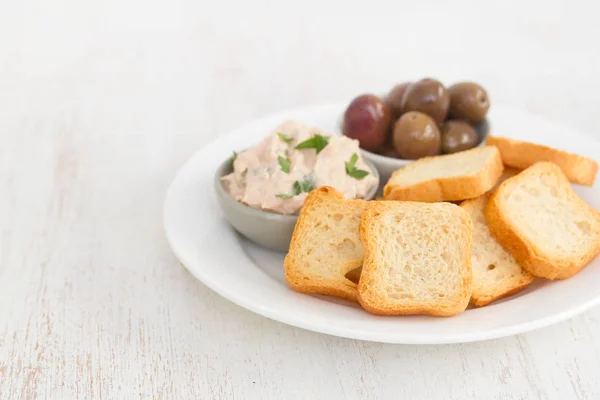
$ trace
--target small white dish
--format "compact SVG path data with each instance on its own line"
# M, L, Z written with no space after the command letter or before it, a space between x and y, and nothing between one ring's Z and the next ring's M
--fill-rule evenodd
M479 309L470 309L457 317L443 318L421 316L399 317L385 317L370 315L357 305L326 297L304 295L292 291L285 283L282 265L284 254L267 250L251 243L235 232L227 222L219 207L213 187L214 172L221 162L229 156L232 150L242 149L254 144L282 120L292 118L323 128L327 132L339 132L338 119L346 106L345 105L319 106L293 110L251 122L243 127L216 139L193 156L178 173L167 194L164 210L164 225L167 238L175 254L194 276L222 296L243 307L269 318L302 328L338 336L379 342L425 344L468 342L501 337L525 332L561 321L580 313L599 303L600 259L595 260L574 277L563 281L551 281L539 280L520 293ZM600 144L593 139L522 111L501 107L495 104L491 111L494 133L556 147L595 158L600 154ZM600 210L600 191L598 184L592 188L575 186L576 192L593 207Z

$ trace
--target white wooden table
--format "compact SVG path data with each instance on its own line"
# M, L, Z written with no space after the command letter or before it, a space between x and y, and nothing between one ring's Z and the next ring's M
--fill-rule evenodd
M178 262L166 244L161 225L161 210L167 185L187 158L212 138L252 118L294 106L347 100L362 91L384 92L395 82L431 75L448 82L467 78L485 84L494 102L507 103L596 135L600 124L600 49L597 44L600 32L592 2L552 1L455 2L277 1L97 1L59 0L4 2L0 12L0 399L115 399L119 398L196 399L600 399L600 309L596 308L565 323L519 336L473 344L434 346L387 345L336 338L297 329L257 316L223 299L194 279Z

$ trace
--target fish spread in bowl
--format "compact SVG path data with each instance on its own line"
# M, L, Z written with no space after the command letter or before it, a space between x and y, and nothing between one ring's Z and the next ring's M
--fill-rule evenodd
M324 186L334 187L348 199L356 199L365 198L368 194L380 181L363 159L357 141L344 136L327 135L318 129L293 120L288 120L279 125L259 144L234 156L233 165L233 172L221 178L228 193L236 200L253 208L281 214L297 214L303 204L308 192L317 187Z

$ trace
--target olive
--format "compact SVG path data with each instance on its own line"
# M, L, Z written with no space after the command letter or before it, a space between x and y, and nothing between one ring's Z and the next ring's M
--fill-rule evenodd
M440 153L440 133L436 123L432 118L425 114L420 112L409 112L402 115L399 120L395 123L393 133L393 140L394 146L400 157L404 159L417 159L423 157L436 155Z
M448 91L450 95L450 113L452 118L463 119L473 123L479 122L485 119L488 110L490 106L489 97L485 89L475 83L469 82L461 82L450 87Z
M398 118L402 113L402 101L405 91L410 84L410 82L405 82L397 85L393 87L387 95L385 100L392 112L394 118Z
M351 102L345 111L343 125L343 134L348 137L358 140L360 147L368 151L375 152L379 150L388 138L392 121L391 111L387 105L377 96L370 94L365 94L357 97Z
M439 124L445 120L450 106L450 97L445 87L438 81L430 78L426 78L410 85L404 93L402 103L402 112L417 111L427 114Z
M441 133L442 137L441 145L443 153L448 154L454 153L470 149L478 145L479 139L478 135L474 128L468 122L457 120L452 120L447 122L443 125Z
M384 145L383 149L381 150L380 154L386 157L395 158L400 158L395 148L392 144L386 144L388 145Z

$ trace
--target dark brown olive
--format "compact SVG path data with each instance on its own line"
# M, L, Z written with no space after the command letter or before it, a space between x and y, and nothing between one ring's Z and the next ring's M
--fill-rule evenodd
M467 120L472 123L476 123L485 119L488 110L490 106L490 102L487 92L482 87L475 83L469 82L461 82L450 87L448 91L450 95L450 112L451 118Z
M437 80L426 78L412 84L408 87L404 93L402 103L402 112L417 111L427 114L439 124L445 120L448 113L450 102L450 97L445 87Z
M393 118L397 119L402 113L402 101L404 93L407 88L411 83L410 82L406 82L397 85L393 87L387 95L385 100L392 112Z
M387 105L377 96L370 94L365 94L355 98L349 105L344 114L343 131L344 135L353 139L358 139L360 147L368 151L375 152L379 150L389 137L392 120L391 111Z
M442 137L442 152L446 154L454 153L470 149L477 146L479 139L475 130L468 122L456 120L452 120L447 122L443 125L441 133Z
M436 123L432 118L427 115L420 112L409 112L402 115L399 120L394 124L393 137L394 146L400 158L407 159L417 159L423 157L436 155L440 153L440 133Z
M395 158L400 158L397 151L396 150L393 145L394 144L386 144L381 151L380 154L386 157Z

